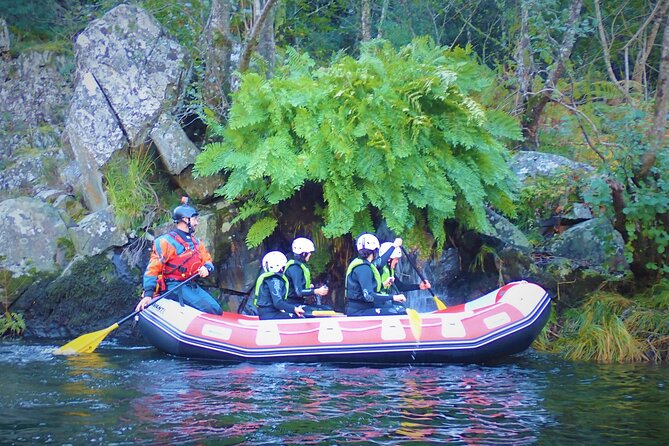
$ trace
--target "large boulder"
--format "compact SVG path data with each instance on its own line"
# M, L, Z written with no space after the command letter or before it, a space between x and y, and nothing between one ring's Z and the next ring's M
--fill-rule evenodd
M624 242L622 236L614 229L612 225L606 218L598 217L575 225L549 240L544 247L544 251L553 256L571 259L583 267L595 269L612 274L629 272L629 267L624 255Z
M529 178L540 176L548 177L561 174L567 171L581 173L585 175L593 174L595 170L592 166L574 161L559 155L534 151L520 151L513 154L509 166L522 183Z
M111 247L119 247L125 245L128 241L126 234L116 224L111 206L106 209L89 214L80 221L73 227L69 229L73 243L77 253L85 256L96 255L105 252Z
M82 171L81 188L88 207L94 211L105 209L108 204L103 188L100 168L111 158L113 153L128 146L136 147L142 145L161 114L176 105L185 71L185 53L176 41L167 36L152 16L142 9L128 5L120 5L93 22L76 37L75 48L77 67L75 92L68 112L67 135L73 151Z
M213 196L214 191L223 184L221 179L215 176L194 178L192 172L192 167L200 150L188 137L176 119L170 113L164 113L151 131L150 136L160 156L166 171L171 174L174 182L192 198L198 200Z
M68 161L62 149L61 139L64 126L63 112L71 94L68 66L71 66L71 60L66 57L47 51L40 52L32 51L20 55L15 59L2 61L0 67L0 199L11 198L21 195L32 195L47 187L65 189L67 181L62 176L63 167Z
M67 229L58 211L48 204L38 199L23 197L0 202L0 244L3 248L3 253L0 257L0 268L10 271L14 276L29 275L36 271L54 272L63 267L65 258L63 252L66 248L69 240Z

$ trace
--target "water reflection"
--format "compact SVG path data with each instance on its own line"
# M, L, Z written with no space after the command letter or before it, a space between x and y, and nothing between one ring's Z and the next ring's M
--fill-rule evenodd
M568 363L548 357L527 355L495 366L449 365L434 367L348 367L318 364L213 364L167 357L152 350L99 349L96 354L53 359L38 348L0 344L0 362L6 382L15 383L15 387L4 387L0 397L0 444L117 444L121 445L262 444L486 444L662 444L669 433L669 404L666 391L669 369L651 366L602 366Z

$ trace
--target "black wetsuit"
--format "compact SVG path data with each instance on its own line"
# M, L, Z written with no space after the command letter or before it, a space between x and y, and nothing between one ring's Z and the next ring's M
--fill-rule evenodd
M307 284L307 280L303 268L308 268L305 263L296 257L286 269L284 273L289 282L287 302L296 306L300 305L304 305L305 312L308 316L313 310L334 310L329 306L317 304L311 305L307 305L307 297L315 296L314 288L311 285L311 283Z
M391 315L404 314L404 311L392 305L392 296L388 294L377 291L380 287L380 274L375 274L373 265L366 259L357 259L353 261L360 264L352 268L346 279L346 294L347 298L346 313L349 316L384 315Z
M285 319L297 317L294 312L295 305L291 304L286 301L287 289L286 279L279 274L271 274L265 273L259 277L256 286L256 304L258 308L258 315L260 319Z

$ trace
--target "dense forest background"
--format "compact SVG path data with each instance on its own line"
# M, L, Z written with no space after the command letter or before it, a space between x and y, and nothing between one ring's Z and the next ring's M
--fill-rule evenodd
M619 2L592 0L364 0L360 1L222 0L145 0L132 2L149 11L188 52L190 79L180 107L180 120L192 139L205 150L196 166L200 175L227 175L228 183L218 193L241 204L239 219L253 222L247 238L248 246L257 246L283 224L277 216L293 199L308 200L310 216L299 224L321 224L325 235L333 238L371 227L381 219L395 232L404 234L427 255L448 243L444 221L460 216L459 225L479 230L484 224L484 203L510 217L520 227L531 230L540 208L563 213L566 194L584 194L588 205L610 219L623 238L637 290L661 284L669 272L669 190L666 128L669 85L669 0L634 0ZM366 163L381 166L374 179L384 178L391 169L400 190L424 190L412 168L458 170L459 178L474 178L480 189L454 180L452 189L431 191L453 197L442 209L411 195L402 206L385 206L368 199L395 193L390 185L382 192L374 190L375 181L359 183L367 195L337 209L335 197L351 197L355 187L323 178L361 174L357 171L321 173L315 166L310 175L298 172L301 163L263 164L262 181L256 182L246 167L259 163L257 151L234 151L234 139L250 141L259 130L253 108L268 105L255 103L249 92L268 87L285 114L266 118L275 134L289 137L267 150L285 161L295 154L284 148L305 141L316 164L328 165L327 155L290 124L295 118L288 109L297 101L321 101L315 78L337 85L369 86L369 73L382 66L388 78L372 80L394 86L383 100L393 104L403 101L420 112L403 122L383 108L356 99L352 89L350 108L368 128L373 125L401 135L397 128L407 129L408 138L395 140L381 131L380 141L391 141L390 151L405 150L398 158L367 159ZM122 2L110 0L82 1L0 0L0 9L13 38L9 57L33 49L45 49L71 55L73 39L89 22ZM399 85L410 70L444 78L435 68L446 59L460 80L448 91L451 117L459 110L482 119L446 134L464 149L455 157L463 162L440 166L421 165L419 160L429 157L425 141L411 137L411 129L424 129L426 119L443 111L428 108L436 92L423 85L408 93ZM504 171L496 168L501 162L495 143L512 152L534 150L557 154L594 166L599 173L584 190L577 180L566 176L560 183L538 184L530 191L517 196ZM319 102L323 116L327 115L327 102ZM654 327L667 323L664 319L653 321ZM405 163L405 170L397 169L394 163ZM242 153L237 159L223 154Z

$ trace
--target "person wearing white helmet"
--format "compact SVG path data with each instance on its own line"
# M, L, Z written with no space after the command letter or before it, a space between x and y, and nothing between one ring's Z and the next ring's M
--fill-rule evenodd
M254 303L258 309L258 315L260 319L285 319L304 316L304 310L302 306L290 304L287 300L288 292L288 280L283 272L287 262L286 256L282 253L278 251L270 251L262 258L262 267L264 272L259 276L256 282Z
M395 275L395 270L399 261L402 256L402 252L400 248L395 246L390 242L385 242L380 245L379 253L381 257L385 257L385 254L390 251L390 256L384 264L380 262L376 265L381 271L381 278L383 285L383 291L390 294L402 293L410 291L421 290L425 290L431 288L429 281L424 280L418 284L409 284L402 281Z
M310 239L303 237L298 237L293 241L292 246L293 258L289 260L286 265L284 274L287 278L289 284L287 301L291 304L298 305L303 305L307 304L307 299L316 296L316 305L308 305L305 309L308 313L313 310L332 310L331 307L320 305L320 297L327 295L329 287L325 286L315 288L311 281L311 274L307 264L315 250L315 245Z
M363 233L356 241L358 257L351 262L347 269L345 282L346 312L347 316L388 315L406 314L400 306L391 305L395 303L403 303L407 300L403 294L390 295L382 292L382 282L380 273L373 262L377 255L380 245L377 237L369 233ZM402 246L402 238L397 238L391 243L396 247ZM388 251L380 260L385 263L392 253Z

